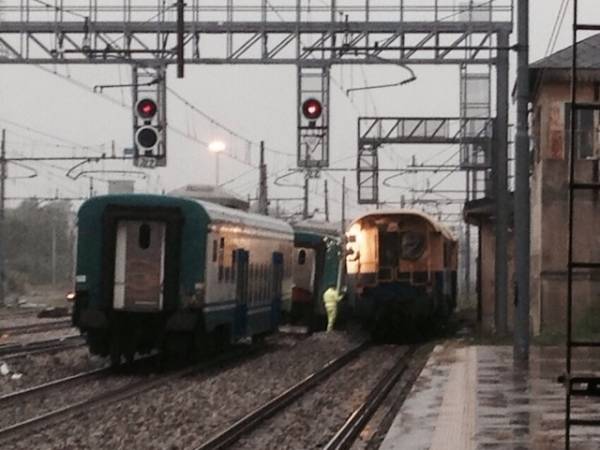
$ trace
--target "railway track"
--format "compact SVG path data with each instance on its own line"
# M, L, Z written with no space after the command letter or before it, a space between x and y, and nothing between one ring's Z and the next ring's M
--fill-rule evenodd
M249 352L247 348L238 348L233 351L208 361L163 375L147 375L140 379L76 402L64 406L0 429L0 446L5 445L10 442L35 433L44 428L78 414L127 399L141 394L183 377L189 376L232 361L249 357L256 354L258 350L256 348ZM67 378L36 387L39 389L46 390L69 382ZM98 369L78 376L89 379L98 376L103 376L102 372L109 369ZM17 396L27 396L27 392L11 394ZM7 401L14 401L9 396Z
M63 337L41 341L37 341L28 343L16 344L10 344L0 345L0 357L4 360L12 359L20 357L42 353L65 350L80 347L85 345L83 338L78 335L70 335Z
M242 418L228 428L214 436L199 446L194 450L213 450L226 448L232 445L243 435L255 429L263 422L284 408L309 391L355 358L368 347L368 343L363 343L339 357L329 362L319 370L304 379L284 392Z
M111 373L112 369L111 367L106 367L88 371L51 381L14 392L0 396L0 408L5 406L10 403L27 401L29 397L36 395L44 394L56 388L68 385L73 388L84 382L92 379L96 379Z
M25 325L14 326L10 327L0 327L0 335L4 334L15 335L28 334L72 327L72 323L70 319L68 320L61 320L49 322L45 322Z
M365 400L348 418L332 438L323 448L325 450L345 450L349 449L389 393L409 367L410 360L418 349L418 346L412 346L407 352L400 356L392 368L385 373L378 381Z

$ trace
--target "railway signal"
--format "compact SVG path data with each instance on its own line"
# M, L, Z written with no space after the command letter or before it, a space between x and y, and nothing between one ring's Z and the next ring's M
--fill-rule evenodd
M137 147L145 152L150 151L157 146L159 139L159 132L153 121L157 114L158 110L157 102L150 98L142 98L136 103L135 110L137 115L144 125L138 127L135 133L135 143Z
M303 102L302 108L302 112L305 118L312 121L315 121L321 116L323 109L321 102L314 98L309 98Z

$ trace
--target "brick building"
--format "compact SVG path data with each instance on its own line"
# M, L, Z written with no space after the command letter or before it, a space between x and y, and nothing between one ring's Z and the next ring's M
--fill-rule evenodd
M531 279L531 319L534 333L564 330L566 318L567 274L568 187L570 136L571 67L572 51L570 47L531 64L530 69L532 113L532 150L531 202L532 212ZM600 200L598 194L590 191L578 191L574 205L575 210L574 259L581 261L600 261ZM581 182L599 182L600 132L600 111L590 110L578 111L576 126L576 181ZM578 86L578 101L600 106L600 33L587 39L578 46L579 81ZM587 314L600 314L600 272L589 270L578 270L574 278L575 325Z

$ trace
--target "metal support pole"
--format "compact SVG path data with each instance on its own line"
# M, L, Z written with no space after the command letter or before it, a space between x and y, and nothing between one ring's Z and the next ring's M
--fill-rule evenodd
M344 176L342 179L342 189L341 210L341 227L342 235L345 233L346 229L346 179Z
M55 211L52 211L52 225L51 230L52 234L51 239L51 277L52 285L55 286L56 284L56 279L57 257L57 253L56 249L57 243L56 217Z
M309 214L308 215L309 205L309 172L307 168L304 172L304 176L303 197L303 213L302 215L303 219L307 219Z
M329 223L329 208L328 187L328 181L324 179L324 203L325 221Z
M496 225L495 234L496 238L495 243L495 326L497 335L504 336L508 333L507 305L508 301L508 238L509 206L507 184L508 154L508 113L509 107L508 103L509 89L509 57L508 53L509 37L507 32L500 32L498 36L498 52L496 97L497 113L495 136L496 143L495 189L495 213Z
M470 306L471 294L471 227L467 222L465 225L465 251L464 255L465 285L465 291L464 289L466 304ZM471 200L471 187L470 178L471 172L467 170L466 175L466 196L467 200Z
M267 173L267 167L265 161L265 150L264 141L260 141L260 164L259 169L260 173L259 188L259 194L258 207L259 213L264 215L268 215Z
M6 248L5 243L5 203L6 193L5 189L6 171L6 130L3 128L2 133L0 147L0 306L6 306L5 291L6 270L5 263L5 252Z
M184 78L184 48L185 44L184 39L184 22L185 4L185 0L177 0L177 78Z
M220 156L220 152L215 152L215 187L218 187L220 182L219 175L220 165L219 161L220 159L219 154Z
M514 351L515 361L527 361L529 354L530 272L530 197L529 174L529 143L528 120L529 88L528 60L529 56L529 0L519 0L518 7L518 52L517 85L517 111L515 163L515 203L514 207L515 235L515 249L516 263L515 267L517 291L517 301L515 315Z

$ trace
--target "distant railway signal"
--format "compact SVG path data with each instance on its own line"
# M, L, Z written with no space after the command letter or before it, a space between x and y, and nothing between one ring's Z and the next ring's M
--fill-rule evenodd
M305 100L302 106L302 112L305 118L312 120L317 120L321 116L323 109L321 102L314 98L310 98Z
M136 112L139 117L143 120L151 120L157 113L158 107L155 101L149 98L143 98L137 102L136 108Z
M159 140L159 136L158 132L156 128L152 126L145 126L140 128L136 131L135 138L137 146L145 150L153 149L158 144Z

